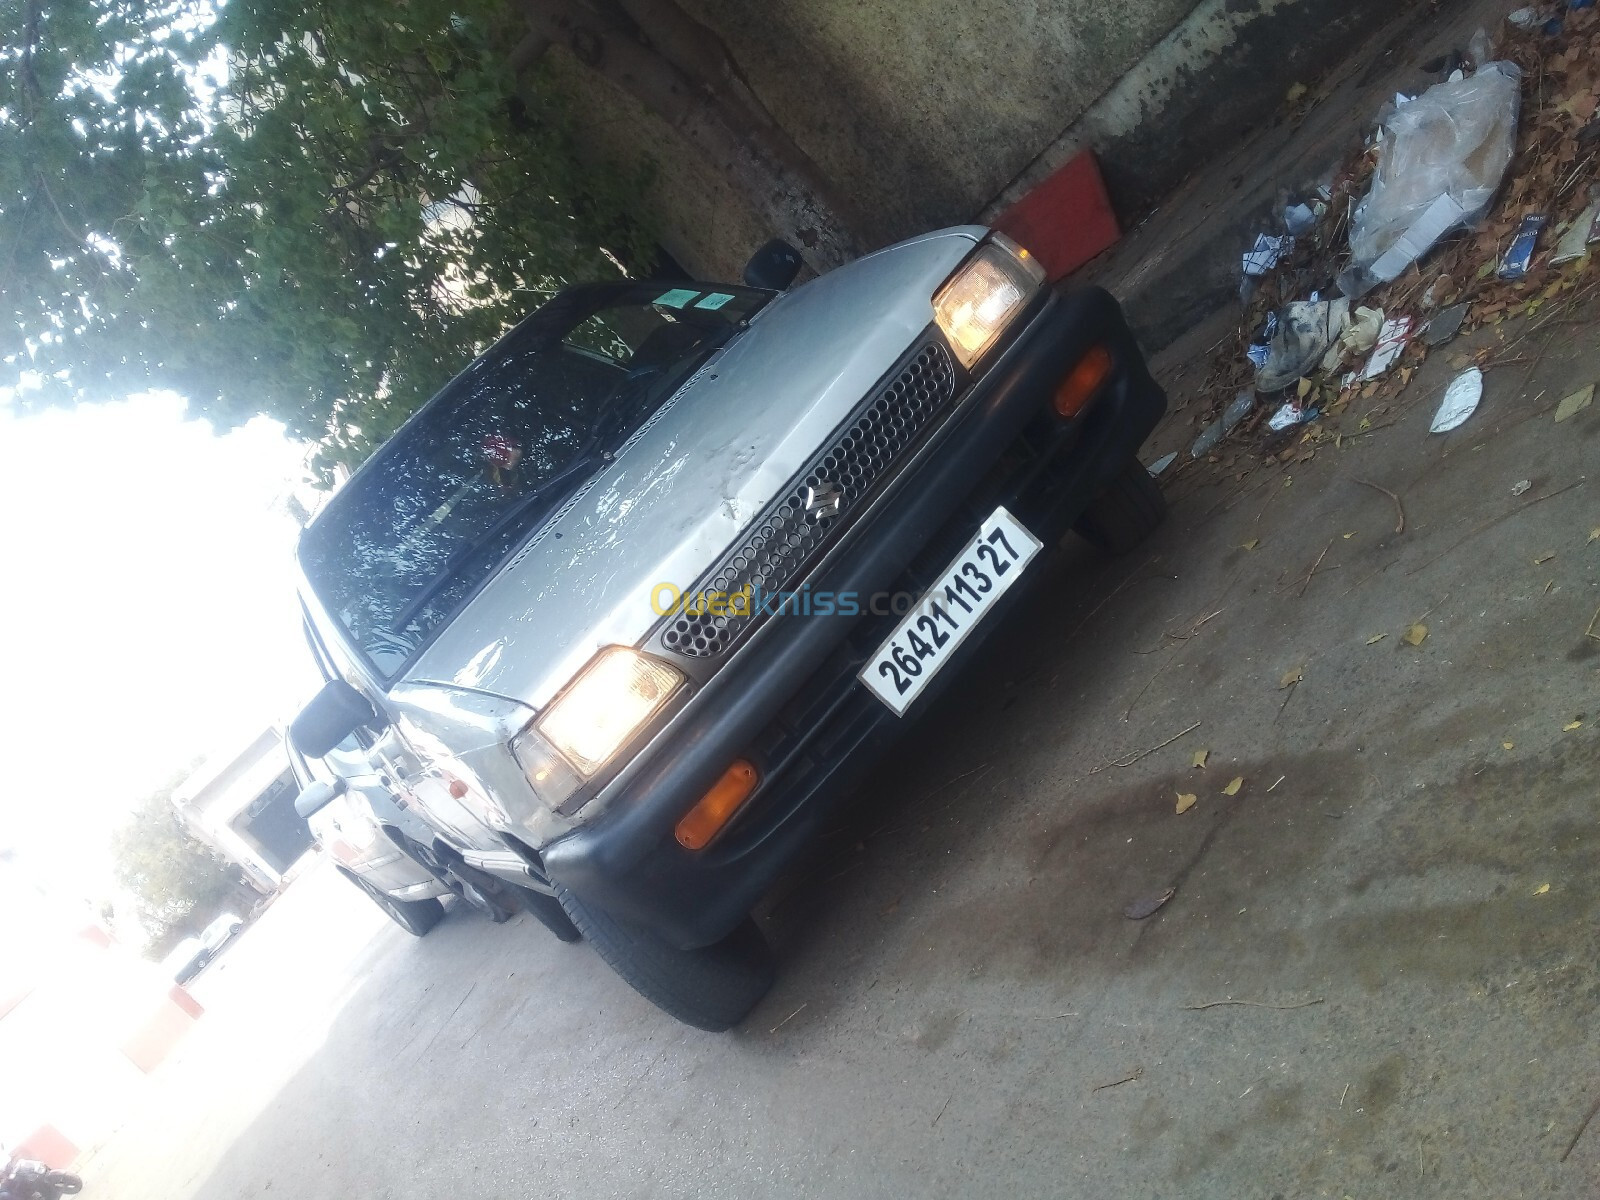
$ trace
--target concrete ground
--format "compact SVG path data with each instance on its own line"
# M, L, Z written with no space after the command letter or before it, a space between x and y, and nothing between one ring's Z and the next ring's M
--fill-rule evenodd
M1584 632L1600 601L1598 405L1556 427L1554 400L1600 375L1592 323L1539 361L1492 370L1480 412L1454 435L1425 431L1448 367L1437 354L1403 396L1399 423L1237 482L1224 464L1178 477L1172 518L1142 552L1114 562L1072 543L966 690L927 715L824 850L819 871L777 898L766 921L784 964L778 986L740 1031L719 1037L680 1028L625 989L585 946L561 946L525 917L499 928L461 910L421 942L398 932L327 872L299 884L230 954L194 1046L155 1082L164 1097L88 1164L90 1194L150 1198L525 1196L1017 1195L1299 1197L1594 1195L1600 1174L1600 1128L1560 1158L1600 1088L1600 975L1594 866L1600 774L1599 643ZM1177 895L1148 921L1127 920L1124 905L1170 886ZM1375 481L1400 496L1407 530L1397 536L1395 503L1353 479ZM1419 647L1401 637L1415 622L1428 627Z

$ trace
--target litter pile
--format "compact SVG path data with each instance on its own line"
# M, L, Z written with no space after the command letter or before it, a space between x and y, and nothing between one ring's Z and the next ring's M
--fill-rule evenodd
M1367 145L1330 179L1282 206L1281 228L1260 235L1241 260L1245 314L1238 342L1224 347L1200 391L1211 413L1184 458L1206 457L1234 430L1266 451L1293 456L1296 446L1368 430L1430 352L1468 331L1569 303L1595 290L1582 284L1600 248L1600 185L1592 184L1600 154L1600 18L1591 0L1553 0L1512 13L1497 47L1482 30L1468 48L1424 66L1441 80L1414 97L1401 94L1383 108ZM1499 347L1451 359L1458 370L1430 427L1437 433L1468 421L1482 396L1482 371Z

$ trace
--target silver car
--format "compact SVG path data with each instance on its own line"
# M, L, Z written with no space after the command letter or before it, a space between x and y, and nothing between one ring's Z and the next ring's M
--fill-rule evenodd
M432 842L432 832L421 820L406 813L398 806L353 736L317 760L308 760L291 744L288 749L292 770L301 788L295 807L340 873L364 893L397 924L416 936L423 936L442 920L444 911L439 898L451 891L439 875L407 852L407 838Z
M1113 552L1131 548L1162 519L1163 497L1135 456L1166 407L1114 300L1101 290L1056 291L1028 252L984 228L962 226L899 243L789 291L797 258L780 243L757 253L743 287L632 282L569 288L506 335L406 423L325 506L298 546L302 597L315 649L334 678L293 724L292 739L314 758L354 733L432 830L439 851L516 885L552 929L585 936L634 988L683 1022L725 1030L771 986L773 959L748 912L783 870L796 863L863 770L940 691L960 685L962 667L1042 572L1033 561L1072 527Z

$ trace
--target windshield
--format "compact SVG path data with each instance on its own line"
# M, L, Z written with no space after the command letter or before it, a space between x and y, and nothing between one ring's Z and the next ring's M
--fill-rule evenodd
M624 284L569 288L507 335L435 397L336 495L303 535L298 553L303 571L324 607L384 678L392 677L491 570L556 508L769 297L751 290Z

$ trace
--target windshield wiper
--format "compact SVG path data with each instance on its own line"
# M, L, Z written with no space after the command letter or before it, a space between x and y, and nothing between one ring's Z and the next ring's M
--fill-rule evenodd
M432 581L420 591L396 616L389 626L391 632L398 634L450 583L460 567L520 520L532 509L566 483L603 462L607 456L594 451L597 438L591 437L579 454L565 466L534 489L519 497L477 537L451 554L439 569Z

